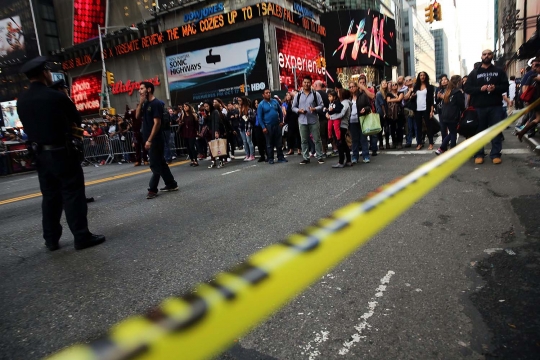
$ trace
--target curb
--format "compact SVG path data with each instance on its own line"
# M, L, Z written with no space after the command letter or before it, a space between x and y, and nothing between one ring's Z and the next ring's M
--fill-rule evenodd
M523 139L530 147L534 154L540 155L540 141L538 141L536 137L529 138L526 136L524 136Z

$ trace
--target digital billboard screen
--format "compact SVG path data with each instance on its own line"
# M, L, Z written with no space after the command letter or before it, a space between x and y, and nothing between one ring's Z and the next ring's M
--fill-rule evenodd
M102 85L101 83L102 79L101 72L97 72L95 73L89 74L77 77L72 80L71 97L77 109L81 115L87 115L96 114L99 112L101 99L99 94L101 91Z
M0 8L0 66L6 66L19 65L34 57L39 55L38 45L37 45L34 22L30 8L29 0L2 0Z
M328 68L334 68L364 65L397 66L397 61L395 21L387 16L372 10L347 10L345 11L334 11L321 15L321 24L326 27L327 35L323 40L326 51L326 62Z
M2 114L3 122L2 127L7 128L22 127L22 124L19 118L17 110L17 103L16 99L11 101L3 102L0 103L0 107Z
M105 23L106 4L105 0L74 0L73 39L73 44L78 44L98 36L98 24L104 27Z
M263 28L259 25L218 35L213 37L179 46L171 47L166 50L167 56L166 60L168 84L173 104L179 104L183 102L194 102L217 97L231 97L243 95L245 86L247 86L249 94L262 91L268 84Z
M281 90L287 90L298 89L301 85L301 81L305 75L310 75L314 81L319 80L326 81L325 70L316 66L316 59L321 57L324 53L323 44L278 28L276 28L276 36L278 51L278 62ZM297 84L294 84L294 69L296 72Z

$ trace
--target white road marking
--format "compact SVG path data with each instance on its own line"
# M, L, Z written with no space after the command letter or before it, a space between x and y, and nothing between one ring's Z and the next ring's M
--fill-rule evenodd
M222 175L226 175L241 171L243 169L238 169L233 171L232 171L221 174Z
M516 254L513 250L509 249L505 249L505 252L510 255L516 255Z
M490 254L494 253L498 251L502 251L505 249L501 248L492 248L488 249L485 249L484 252L488 254Z
M364 313L360 318L362 321L355 328L357 332L351 336L351 340L343 343L343 347L339 351L339 355L345 355L349 352L351 347L362 339L367 336L362 336L362 332L367 328L372 326L366 321L373 316L378 303L377 301L370 301L368 304L368 312ZM386 290L388 284L391 278L396 272L390 270L380 281L380 285L376 289L377 292L374 297L380 298ZM370 299L374 300L374 298Z
M310 341L309 341L307 345L300 347L304 350L300 353L303 355L307 355L309 356L308 360L313 360L322 353L318 350L318 346L322 343L328 340L329 336L328 338L329 331L322 331L319 333L315 333L316 335L314 339Z
M410 150L406 151L396 150L385 150L378 153L384 155L422 155L431 154L435 156L435 152L436 148L433 150ZM532 151L529 149L504 149L503 147L502 153L503 155L508 154L506 155L528 154L532 154Z

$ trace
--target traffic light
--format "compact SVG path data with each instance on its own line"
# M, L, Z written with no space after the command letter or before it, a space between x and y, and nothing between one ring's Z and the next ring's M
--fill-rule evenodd
M442 21L442 8L440 3L435 2L433 5L433 16L436 22L437 21Z
M430 4L429 6L425 8L425 22L430 24L433 23L434 19L434 14L433 9L434 11L434 5Z
M112 72L106 71L106 77L107 83L109 86L113 85L115 81L114 76L114 74Z

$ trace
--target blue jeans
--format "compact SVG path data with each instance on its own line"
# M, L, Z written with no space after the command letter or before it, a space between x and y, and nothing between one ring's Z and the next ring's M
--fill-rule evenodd
M354 161L358 161L361 138L362 134L361 133L361 128L359 123L350 123L349 127L350 135L351 133L352 145L352 160Z
M368 136L361 134L360 137L360 141L363 159L370 159L370 152L369 154L370 145L371 143L371 147L375 153L378 149L378 139L377 135L369 135L369 142L368 140Z
M479 123L478 132L482 131L496 124L502 120L502 109L501 111L502 106L497 106L493 107L478 108L476 109L479 119ZM501 157L502 145L502 135L500 132L491 142L491 147L490 158L492 159ZM484 147L475 154L475 158L483 157L485 156Z
M415 138L417 133L417 128L416 123L414 117L407 117L407 124L408 132L406 136L406 144L411 146L413 138Z
M267 131L265 135L267 150L267 160L274 160L274 146L277 150L277 159L280 160L284 159L284 156L282 148L282 130L278 123L273 125L267 125L266 128Z
M170 143L170 139L171 131L169 130L163 130L164 150L164 156L166 161L169 162L173 159L172 158Z
M254 156L254 145L252 141L253 134L250 131L250 135L248 136L245 131L240 131L240 134L242 138L246 155L247 156L245 157Z
M444 138L440 147L442 150L446 151L449 143L451 144L452 148L456 146L457 136L457 122L441 122L441 134L443 131L443 129L447 129L448 133Z

